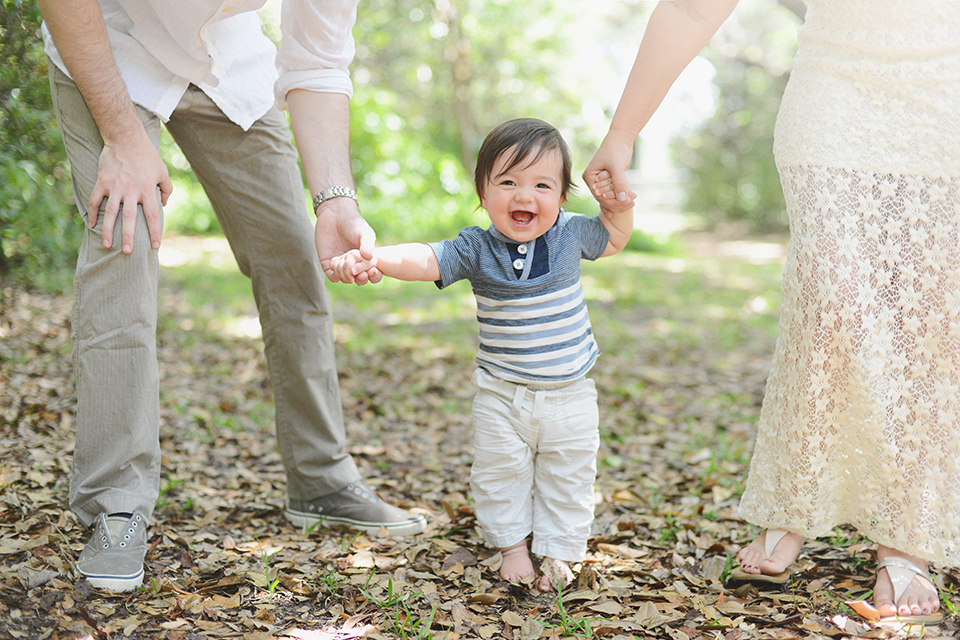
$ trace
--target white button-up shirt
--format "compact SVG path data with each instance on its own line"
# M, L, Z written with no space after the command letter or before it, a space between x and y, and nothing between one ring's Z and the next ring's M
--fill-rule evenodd
M281 41L279 49L262 32L262 24L256 12L267 0L100 0L114 59L132 100L167 121L190 83L199 86L232 120L246 130L276 102L284 108L286 92L296 88L353 95L348 68L356 52L352 32L359 0L283 0L281 7ZM60 70L67 71L44 25L45 50Z

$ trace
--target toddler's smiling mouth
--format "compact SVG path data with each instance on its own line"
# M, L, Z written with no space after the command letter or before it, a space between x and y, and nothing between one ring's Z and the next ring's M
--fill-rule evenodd
M532 212L526 211L518 210L511 212L511 219L515 222L519 224L528 224L533 221L535 216Z

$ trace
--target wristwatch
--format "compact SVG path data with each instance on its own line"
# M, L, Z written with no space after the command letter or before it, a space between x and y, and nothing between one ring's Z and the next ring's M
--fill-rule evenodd
M314 196L313 201L314 211L315 213L320 204L327 200L338 197L348 197L358 202L357 194L355 190L341 186L335 186L324 189Z

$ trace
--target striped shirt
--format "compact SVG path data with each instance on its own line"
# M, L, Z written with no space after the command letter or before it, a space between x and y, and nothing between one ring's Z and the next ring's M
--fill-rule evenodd
M530 268L515 268L514 257L520 244L509 240L492 226L487 230L474 226L463 229L457 238L429 244L437 256L441 277L436 284L442 289L462 279L470 280L477 302L480 343L476 364L493 375L508 381L524 384L567 382L583 376L592 366L599 354L590 323L581 285L580 259L595 260L602 255L609 241L609 233L598 217L590 217L561 210L556 224L535 242L526 243L520 254L547 253L549 267L545 274L527 278Z

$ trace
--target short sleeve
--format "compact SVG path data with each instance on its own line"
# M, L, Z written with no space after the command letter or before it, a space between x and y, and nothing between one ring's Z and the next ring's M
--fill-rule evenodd
M442 289L460 280L468 279L479 271L480 253L483 246L482 234L487 232L476 226L462 229L457 238L428 244L436 255L440 273L440 278L436 283L438 288Z
M602 256L609 242L610 235L599 216L593 216L589 217L579 213L569 213L565 225L566 232L574 235L580 242L582 259L595 260Z

